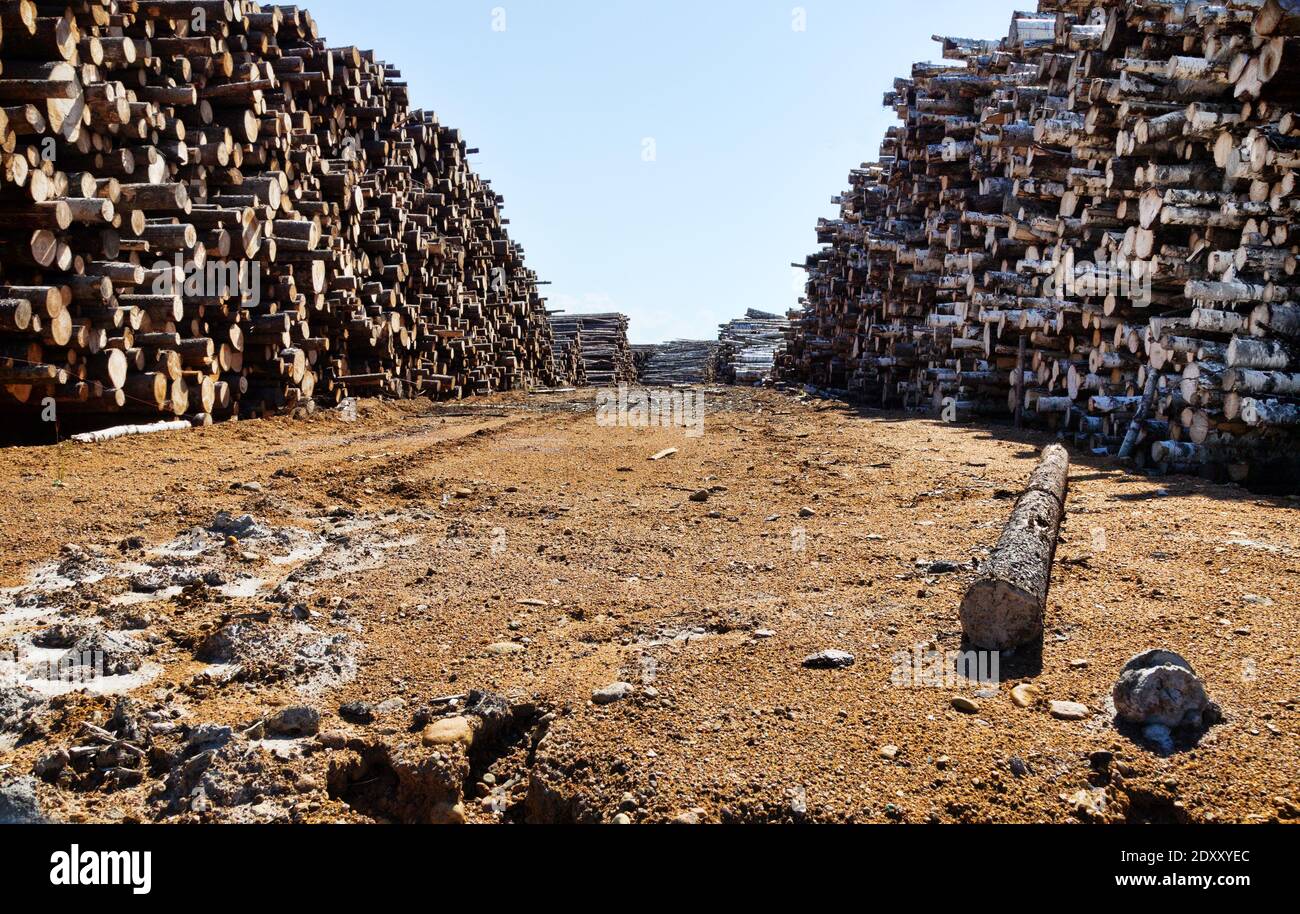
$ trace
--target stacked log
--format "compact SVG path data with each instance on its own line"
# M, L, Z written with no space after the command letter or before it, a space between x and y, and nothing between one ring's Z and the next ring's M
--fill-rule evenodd
M744 317L720 326L719 345L715 359L714 376L721 382L734 385L751 385L765 383L772 379L777 353L784 344L791 324L787 318L750 308Z
M640 383L650 386L658 385L695 384L707 383L713 380L714 360L720 344L716 341L696 341L678 340L662 344L632 348L644 354L637 367Z
M854 170L837 219L818 224L823 250L807 258L808 290L779 361L783 380L855 392L887 406L937 407L950 417L1012 417L1052 429L1097 454L1123 455L1157 472L1194 470L1237 480L1296 455L1300 415L1300 280L1297 275L1300 151L1300 27L1290 0L1231 0L1218 4L1161 0L1044 0L1036 13L1018 13L1005 40L938 39L953 66L919 64L885 96L904 122L887 133L879 160Z
M100 426L182 417L199 424L365 395L459 397L553 381L550 331L535 277L506 231L499 195L469 168L466 142L431 113L411 109L402 74L367 51L327 45L306 10L234 0L77 0L67 5L5 0L0 43L0 411L15 425L36 424L53 401L60 421Z
M574 348L581 366L574 380L580 385L603 386L635 383L637 379L635 361L628 337L629 320L626 315L615 313L574 315L554 313L549 318L556 345Z

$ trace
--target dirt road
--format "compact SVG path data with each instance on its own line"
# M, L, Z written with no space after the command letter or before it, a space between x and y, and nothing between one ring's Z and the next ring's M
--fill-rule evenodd
M453 405L363 403L356 423L332 416L241 424L86 446L6 451L2 463L0 606L0 793L33 816L76 821L909 821L1286 821L1300 816L1300 503L1188 479L1142 480L1103 465L1076 464L1042 649L1000 658L999 683L913 681L923 657L962 650L957 605L1047 439L911 420L773 392L710 391L705 433L598 427L591 393L515 395ZM1167 754L1114 727L1107 697L1125 661L1153 646L1181 652L1204 678L1226 721ZM105 661L86 692L32 672L89 653ZM853 655L842 669L807 669L804 658L829 649ZM1087 720L1053 719L1049 700L1087 704ZM1019 708L1010 691L1027 682L1039 689L1035 705Z

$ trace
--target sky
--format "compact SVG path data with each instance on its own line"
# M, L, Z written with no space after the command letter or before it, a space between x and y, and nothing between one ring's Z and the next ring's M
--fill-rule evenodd
M330 45L358 45L401 69L414 106L431 110L481 152L470 161L504 198L510 232L544 282L550 307L571 312L618 311L629 315L633 343L716 338L718 326L752 308L783 314L798 305L805 274L791 267L816 250L816 219L838 215L830 199L846 188L849 170L876 158L885 129L899 121L881 103L884 92L916 62L942 59L933 33L972 38L1005 37L1014 9L1033 9L1029 0L712 0L304 0Z

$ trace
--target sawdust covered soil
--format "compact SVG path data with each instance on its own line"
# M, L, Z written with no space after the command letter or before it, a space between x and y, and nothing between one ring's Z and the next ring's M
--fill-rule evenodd
M0 785L29 776L43 817L71 821L516 821L1125 822L1289 822L1300 804L1300 591L1295 502L1191 479L1144 480L1102 463L1076 464L1042 650L1001 658L1000 684L900 682L908 657L962 649L956 608L1046 439L879 414L775 392L711 389L703 437L676 430L599 428L591 392L505 396L455 405L363 403L355 423L334 415L234 424L84 447L69 445L4 451L0 508L0 654L41 658L39 643L108 645L121 670L90 689L0 701ZM1107 696L1126 660L1149 647L1168 647L1190 659L1226 715L1221 725L1164 755L1113 724ZM276 735L275 714L302 706L319 712L319 725ZM805 669L803 658L830 649L855 656L847 669ZM1057 721L1046 709L1050 700L1087 704L1087 720ZM103 747L95 756L59 758L91 734ZM1026 682L1038 688L1034 705L1020 708L1010 690ZM627 682L621 700L593 703L593 692ZM955 711L953 698L970 698L975 713Z

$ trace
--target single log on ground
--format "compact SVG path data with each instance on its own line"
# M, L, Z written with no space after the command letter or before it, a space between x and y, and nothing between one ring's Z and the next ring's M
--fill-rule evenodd
M1069 458L1065 448L1053 444L1045 450L1041 463L1032 475L1026 491L1015 508L981 577L968 590L960 611L962 626L968 640L977 647L989 650L1007 650L1037 641L1043 635L1043 620L1068 487Z

